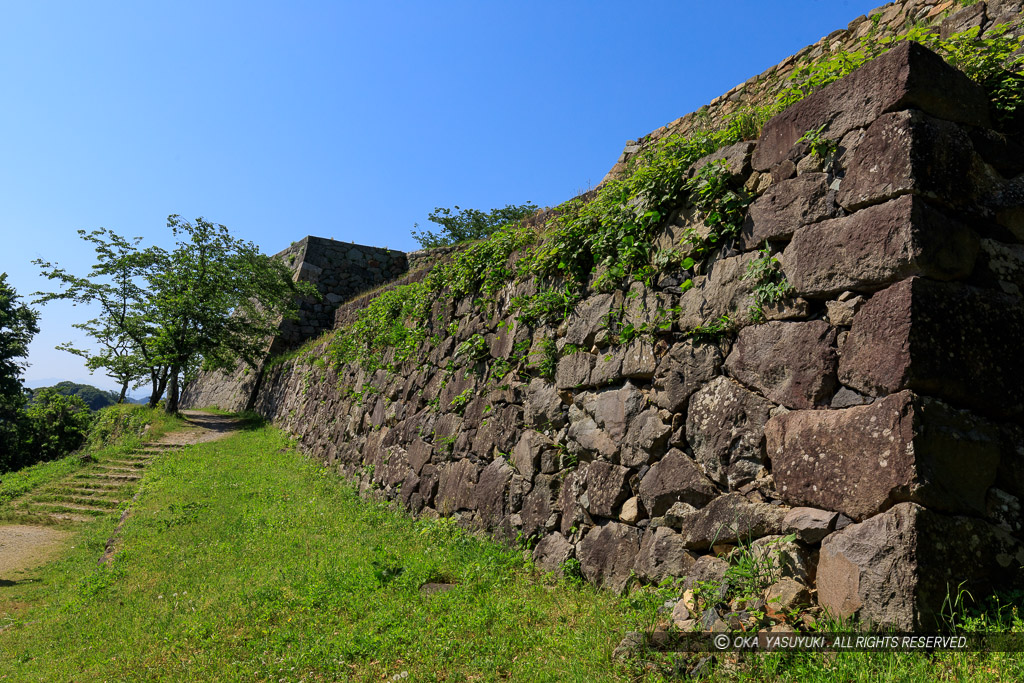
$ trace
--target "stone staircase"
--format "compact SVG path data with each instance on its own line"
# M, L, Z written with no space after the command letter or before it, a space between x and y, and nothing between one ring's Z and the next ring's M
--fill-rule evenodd
M65 478L43 485L22 497L11 502L4 513L13 521L38 521L40 517L47 517L54 521L67 522L88 522L105 515L120 514L126 507L135 493L146 467L155 459L168 452L179 449L182 445L171 443L147 443L134 451L100 458Z

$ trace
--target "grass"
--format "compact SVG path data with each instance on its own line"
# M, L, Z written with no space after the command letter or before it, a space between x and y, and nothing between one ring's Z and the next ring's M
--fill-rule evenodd
M4 504L25 495L42 486L63 478L82 468L92 460L100 460L138 448L142 443L157 440L168 432L181 427L184 423L179 417L165 414L162 410L129 404L122 404L105 408L100 411L88 437L86 446L77 452L58 459L39 463L0 475L0 518L4 513Z
M386 502L361 500L354 489L297 453L283 434L270 427L253 426L227 439L188 448L158 459L147 470L138 504L122 530L120 550L110 565L95 564L116 521L113 515L82 526L65 557L40 570L37 579L0 584L0 680L25 681L105 680L440 681L555 681L660 680L675 673L673 657L689 666L693 656L661 654L626 663L614 663L611 652L627 631L652 629L668 590L645 589L620 598L585 585L540 575L521 552L463 533L452 520L415 520ZM995 659L996 655L936 656L877 653L834 656L795 654L745 656L742 665L719 664L714 680L864 680L1012 680L1019 674L1020 661ZM454 584L450 591L427 594L420 587L429 582Z

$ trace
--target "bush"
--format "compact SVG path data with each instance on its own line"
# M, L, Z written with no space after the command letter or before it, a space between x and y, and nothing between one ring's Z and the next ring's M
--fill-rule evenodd
M49 460L75 450L83 445L93 420L89 407L79 396L64 396L51 387L37 390L26 410L29 426L27 455L32 461Z
M474 209L461 209L458 205L453 208L458 211L454 215L449 208L436 207L428 216L429 220L441 226L442 230L437 233L430 231L412 231L412 236L424 248L433 248L486 238L504 225L517 223L537 212L538 206L530 203L519 205L507 205L503 208L493 209L487 213Z

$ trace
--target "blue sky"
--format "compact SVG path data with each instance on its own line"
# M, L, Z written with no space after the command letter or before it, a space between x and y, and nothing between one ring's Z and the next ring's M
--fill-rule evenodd
M372 2L54 2L12 2L0 5L0 81L5 102L0 108L0 268L22 296L49 286L30 261L42 257L83 275L93 261L75 230L103 227L170 247L166 215L205 216L273 254L306 234L404 250L417 248L409 233L436 206L490 208L529 201L552 206L601 181L625 143L693 110L879 4L881 0L660 0L629 2L567 0ZM71 324L90 316L87 310L58 303L41 308L40 333L32 344L25 379L32 386L68 379L114 388L100 373L90 376L77 357L53 349L61 341L85 342Z

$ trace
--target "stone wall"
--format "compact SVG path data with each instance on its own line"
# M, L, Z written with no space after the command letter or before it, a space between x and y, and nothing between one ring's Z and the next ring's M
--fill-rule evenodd
M621 175L630 160L649 144L671 134L685 135L698 128L712 128L721 124L731 115L746 108L772 104L787 85L788 80L800 66L825 54L857 49L871 30L878 39L904 34L913 25L931 26L944 37L975 27L986 31L996 24L1018 24L1024 0L986 0L963 6L955 0L904 0L885 4L852 20L846 28L834 31L774 66L734 87L699 110L685 115L636 140L627 141L621 156L606 176L605 180Z
M275 255L293 269L295 280L313 283L321 295L321 299L307 298L300 301L297 320L282 320L279 334L268 342L268 356L278 355L300 346L303 342L334 329L336 311L341 304L376 286L396 279L408 269L409 260L404 252L343 242L308 235ZM226 410L241 411L250 407L254 392L259 390L263 372L262 368L239 367L232 372L203 372L197 380L186 387L182 397L182 405L195 407L218 406ZM419 259L430 259L430 251L416 252Z
M255 408L298 438L309 455L423 515L455 515L462 524L510 541L533 537L535 562L553 572L575 557L586 579L614 590L675 575L693 581L723 578L729 554L741 543L763 550L773 542L795 594L837 614L902 629L932 629L948 590L964 586L976 594L1020 579L1024 472L1024 369L1019 347L1024 331L1024 141L995 131L984 92L933 53L905 43L770 120L758 141L741 143L710 156L726 163L733 185L754 196L740 240L716 252L698 272L669 272L613 292L589 290L565 324L528 327L509 312L511 298L537 291L533 282L511 282L485 309L472 300L434 301L434 326L420 356L393 372L326 366L326 338L293 360L267 369ZM795 290L757 322L751 311L756 283L744 275L766 244ZM666 220L659 243L675 245L686 229L706 230L690 206L682 206ZM828 161L817 158L798 137L824 124L838 151ZM658 332L615 345L609 319ZM694 337L689 331L726 313L734 324L729 334ZM460 342L482 336L486 356L455 355ZM350 320L359 304L354 300L336 312L337 324ZM936 3L905 3L924 11ZM988 14L1000 3L979 3Z
M335 309L344 301L379 284L395 279L408 270L408 260L405 252L342 242L308 235L275 256L294 263L298 279L315 284L322 297L320 301L310 299L301 302L298 321L283 321L275 350L294 347L333 328Z

